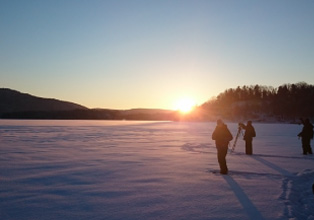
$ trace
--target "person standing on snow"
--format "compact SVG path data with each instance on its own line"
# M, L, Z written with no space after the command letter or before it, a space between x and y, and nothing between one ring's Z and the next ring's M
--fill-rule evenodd
M301 118L301 120L303 124L304 125L302 130L298 135L299 139L301 136L302 144L303 154L306 155L307 153L312 154L312 150L310 144L311 139L313 139L313 126L310 121L309 119L302 120Z
M220 173L223 174L228 174L228 170L226 162L226 157L228 149L229 142L233 139L233 137L226 125L224 124L222 120L218 119L220 120L217 120L217 125L212 135L212 139L216 141L215 142L217 150L217 155L218 161L220 168Z
M248 125L240 124L243 126L241 126L245 131L243 140L244 138L245 142L245 151L247 155L252 155L253 153L253 147L252 145L253 137L256 137L256 133L254 127L252 125L252 121L248 121L247 124Z

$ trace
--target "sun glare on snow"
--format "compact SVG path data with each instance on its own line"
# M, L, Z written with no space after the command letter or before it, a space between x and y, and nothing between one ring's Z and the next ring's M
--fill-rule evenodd
M175 106L175 109L183 113L187 113L191 111L194 107L196 104L194 100L188 98L184 98L179 100L178 101Z

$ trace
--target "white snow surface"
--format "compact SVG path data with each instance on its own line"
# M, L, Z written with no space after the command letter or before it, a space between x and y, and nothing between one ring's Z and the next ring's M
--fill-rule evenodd
M288 124L254 124L257 134L253 142L253 155L249 156L244 153L244 141L240 137L234 152L227 155L229 175L220 175L215 146L210 138L216 123L109 121L64 121L0 120L0 219L10 220L83 219L133 220L162 219L223 219L314 219L314 196L311 191L314 180L314 155L302 155L301 141L296 138L303 126ZM226 123L234 136L237 132L237 124Z

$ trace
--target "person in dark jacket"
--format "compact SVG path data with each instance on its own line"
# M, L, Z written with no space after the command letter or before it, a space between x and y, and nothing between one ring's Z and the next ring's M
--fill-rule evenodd
M233 137L226 125L224 124L222 120L218 119L220 120L217 120L217 125L212 135L212 139L216 141L215 142L217 150L217 155L218 161L220 168L220 173L223 174L228 174L228 170L226 162L226 157L228 149L228 145L229 143L233 138Z
M309 119L302 120L301 118L301 120L303 124L304 125L302 130L298 135L299 139L301 137L303 153L305 156L307 153L312 154L312 150L310 144L311 139L313 139L313 126L310 121Z
M248 121L247 124L248 125L241 124L243 129L245 129L244 138L243 138L245 141L245 151L247 155L252 155L253 153L253 147L252 145L253 137L256 137L256 133L254 127L252 125L252 121Z

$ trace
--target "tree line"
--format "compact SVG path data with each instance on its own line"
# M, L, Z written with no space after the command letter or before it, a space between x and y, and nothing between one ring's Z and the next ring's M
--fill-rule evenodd
M269 86L251 85L228 89L223 92L216 97L198 107L210 115L217 115L231 120L240 119L258 119L262 117L272 117L278 120L297 120L301 117L314 118L314 86L304 82L300 82L295 84L284 84L276 88Z
M256 121L266 121L270 118L276 121L290 121L297 122L300 117L314 119L314 85L310 85L304 82L300 82L293 84L284 84L276 88L269 86L253 85L227 89L216 97L195 108L190 114L182 114L178 111L172 111L164 112L160 111L130 112L121 110L99 109L87 109L61 110L23 110L23 106L29 106L28 102L24 103L21 108L16 107L16 110L9 111L9 109L13 109L12 104L17 102L17 98L14 99L10 96L3 98L3 102L0 109L0 118L17 119L80 119L123 120L159 120L182 121L210 121L215 120L219 117L233 121L241 121L250 119ZM25 101L25 97L20 99ZM8 107L4 106L7 102Z

